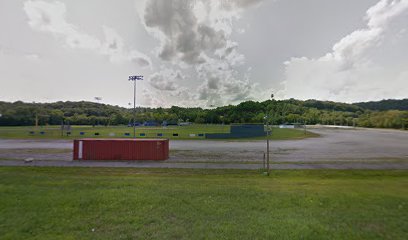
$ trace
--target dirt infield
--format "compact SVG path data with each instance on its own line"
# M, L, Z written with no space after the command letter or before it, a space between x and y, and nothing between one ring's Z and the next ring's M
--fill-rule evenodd
M383 169L408 169L408 132L391 130L365 129L338 129L318 128L311 130L322 137L299 140L271 141L271 159L274 168L337 168L341 169L356 168ZM170 142L170 159L164 162L104 162L72 163L72 142L61 140L0 140L0 165L20 164L24 159L33 158L36 163L27 163L35 165L59 165L63 166L72 165L127 167L170 167L193 168L233 168L256 169L262 167L263 155L265 148L265 141L187 141L179 140ZM40 160L49 160L42 164Z

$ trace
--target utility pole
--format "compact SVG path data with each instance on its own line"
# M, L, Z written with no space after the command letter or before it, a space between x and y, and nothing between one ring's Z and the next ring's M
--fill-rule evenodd
M269 116L267 115L266 114L264 118L266 122L266 174L264 171L264 174L269 175L270 168L269 161L269 135L270 137L269 130ZM264 154L264 168L265 166L265 152Z
M269 142L270 131L269 128L269 116L267 115L265 116L266 122L267 134L265 135L267 135L266 140L267 150L266 157L267 173L266 173L269 177L270 171L270 165ZM274 94L271 94L271 98L273 101L274 95Z
M270 134L269 129L269 120L267 123L267 173L269 176L270 172L270 159L269 154L270 156L269 149L269 138Z
M136 138L136 127L135 123L136 119L136 81L139 80L143 80L143 76L141 75L137 75L133 76L129 76L128 80L131 81L133 81L134 85L134 96L133 117L133 138Z

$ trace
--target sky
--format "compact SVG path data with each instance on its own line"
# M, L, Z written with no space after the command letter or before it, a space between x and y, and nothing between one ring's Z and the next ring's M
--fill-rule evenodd
M408 98L408 0L179 0L0 0L0 101L52 102L59 101L97 101L94 97L99 97L103 103L126 106L133 102L133 83L127 80L129 75L144 75L144 81L137 81L137 105L149 107L168 107L174 105L188 107L212 107L238 103L246 100L263 101L274 95L275 99L311 99L352 102Z

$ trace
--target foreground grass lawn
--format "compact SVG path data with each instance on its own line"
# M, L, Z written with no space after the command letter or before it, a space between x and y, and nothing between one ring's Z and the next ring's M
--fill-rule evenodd
M275 171L269 178L253 171L113 169L91 168L48 168L0 167L0 239L265 239L408 239L408 171L352 171L318 170L301 171L297 170Z

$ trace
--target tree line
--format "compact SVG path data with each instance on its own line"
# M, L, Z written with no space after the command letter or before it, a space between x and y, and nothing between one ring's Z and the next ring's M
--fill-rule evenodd
M153 121L160 123L164 121L175 123L180 122L189 122L207 124L256 123L283 124L281 123L320 124L369 127L386 128L408 128L408 112L406 108L407 99L363 104L364 103L351 104L327 101L286 99L288 100L269 100L261 102L246 101L236 105L230 105L210 109L196 108L188 108L173 106L169 108L137 108L136 122ZM132 109L109 105L83 101L77 102L33 103L26 103L18 101L13 103L7 102L0 102L0 126L9 126L50 125L58 125L62 123L74 125L125 125L132 122Z

